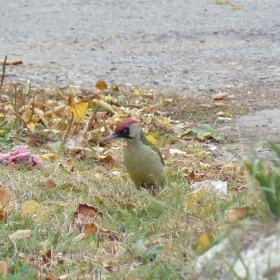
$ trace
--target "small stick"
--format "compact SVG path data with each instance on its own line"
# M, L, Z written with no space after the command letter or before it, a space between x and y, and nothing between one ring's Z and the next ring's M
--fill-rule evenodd
M34 114L35 106L34 101L35 103L35 95L34 93L32 100L32 104L31 117L30 118L32 119Z
M7 59L7 55L6 55L3 63L2 74L0 88L2 89L3 84L5 75L5 68Z
M15 114L17 118L21 121L30 133L32 133L32 132L27 125L21 116L15 111Z
M72 113L71 119L70 122L69 127L66 134L65 138L63 142L64 145L66 141L71 129L73 122L74 118L74 114Z
M89 131L92 126L92 124L95 118L100 106L99 101L95 109L92 113L92 115L89 121L87 128L85 132L86 133Z

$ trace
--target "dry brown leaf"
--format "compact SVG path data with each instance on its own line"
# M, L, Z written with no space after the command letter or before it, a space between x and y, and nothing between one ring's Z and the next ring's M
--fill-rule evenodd
M120 247L119 242L115 241L110 241L110 242L106 244L106 250L112 254L116 254L119 248Z
M2 261L0 261L0 276L1 276L0 278L6 279L6 278L8 274L8 268L6 262Z
M34 145L37 146L45 144L50 141L50 139L47 135L40 133L31 133L27 135L28 137L27 143L30 145Z
M110 270L119 263L118 262L117 259L116 261L115 255L105 255L101 257L96 260L105 268L109 270Z
M36 99L35 101L34 99L33 106L35 107L36 109L36 107L41 109L45 107L46 105L46 100L42 99Z
M84 229L85 227L85 231L84 234L85 232L85 237L91 236L93 234L97 231L98 227L98 226L93 223L89 224L85 224Z
M0 221L1 221L5 218L8 206L9 206L10 196L10 192L9 188L5 187L0 187Z
M214 105L208 104L199 104L200 107L202 107L210 108Z
M69 106L73 106L75 102L75 99L73 95L69 95L67 101L67 105Z
M8 187L0 187L0 209L3 209L8 206L10 199L10 191Z
M107 234L111 233L111 230L103 228L100 228L100 232L103 233Z
M136 207L136 205L130 202L126 202L124 203L119 203L119 205L122 209L131 210L135 209Z
M74 242L78 242L82 241L85 237L85 233L80 233L80 234L76 236L71 240Z
M235 222L244 218L248 215L249 211L249 209L245 207L241 208L235 208L229 209L226 213L226 217L228 222Z
M163 104L154 104L156 105L151 105L144 107L143 108L144 111L150 111L157 110L163 107Z
M78 208L74 214L74 217L77 218L79 214L85 217L94 218L96 217L95 213L99 215L101 217L103 217L103 214L96 208L90 205L84 204L79 204Z
M68 136L66 141L65 142L64 147L65 145L65 148L72 150L77 146L80 147L82 147L82 143L84 138L83 137L83 132L81 131L77 133L78 134Z
M5 169L6 170L15 170L17 168L17 164L16 164L13 162L12 162L6 166Z
M115 164L115 161L112 156L108 155L96 155L96 156L95 158L101 162L103 162L108 163Z
M102 166L100 166L96 165L92 170L93 173L98 173L102 174L108 172L108 169L106 167Z
M100 95L98 94L93 94L85 96L83 95L79 95L78 97L81 102L88 102L94 99L99 100L100 100Z
M2 209L0 209L0 221L4 220L5 216L6 216L6 212Z
M86 155L90 154L92 151L90 148L78 146L76 146L72 148L71 151L77 154L80 153L82 153Z
M226 92L221 92L223 93L219 93L212 96L213 99L216 100L221 100L225 98L230 94Z
M5 64L8 65L16 65L24 63L22 61L22 60L7 60ZM4 65L2 64L4 64L4 60L0 60L0 64Z
M228 107L228 105L224 103L220 102L219 103L215 103L215 106L220 107Z
M55 276L49 272L46 272L46 275L45 280L58 280L61 279Z
M237 168L237 166L230 161L231 162L227 162L221 165L220 167L223 169L232 170L236 170Z
M49 248L46 253L41 255L42 260L44 265L49 268L50 268L52 260L52 252Z
M65 183L59 186L59 187L64 190L71 189L71 191L75 191L78 192L80 191L74 184L70 183Z
M32 231L30 230L19 230L13 233L8 236L11 241L14 241L23 239L28 238L32 236Z
M50 179L43 181L42 184L44 188L54 188L58 185Z
M39 109L35 107L34 110L34 114L42 117L43 115L44 117L44 111Z
M145 98L150 99L154 99L154 95L151 93L146 93L142 94L142 97Z
M197 136L195 136L194 135L193 140L199 142L204 142L204 140Z
M45 112L44 115L45 118L50 117L54 114L53 113L58 117L62 118L65 117L66 117L66 111L65 113L66 105L64 104L62 104L60 105L53 108L55 109Z

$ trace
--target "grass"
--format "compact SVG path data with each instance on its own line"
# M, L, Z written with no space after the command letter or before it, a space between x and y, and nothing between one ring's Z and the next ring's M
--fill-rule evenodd
M35 276L42 280L48 271L57 276L70 273L75 273L72 278L98 275L110 279L132 279L136 277L143 279L190 279L194 277L192 266L192 262L201 251L196 244L201 233L205 231L210 232L214 239L223 230L224 220L221 210L225 201L210 193L201 196L199 203L187 206L188 195L193 191L188 185L187 180L183 181L173 177L163 192L156 197L152 197L149 193L143 190L136 190L130 181L123 177L113 180L106 174L96 179L97 175L90 171L95 165L94 161L89 160L81 161L61 153L58 160L44 162L44 169L18 167L14 170L7 170L3 168L0 172L2 186L10 186L13 195L11 203L13 211L0 223L0 234L1 246L0 259L8 261L9 271L9 279L16 279L25 276L21 279L31 279ZM73 238L84 231L84 224L92 222L74 219L74 214L79 204L86 204L94 206L103 214L103 218L99 217L94 217L94 223L99 225L100 231L93 234L79 242L74 242ZM24 217L21 208L24 202L34 200L42 207L42 219L38 213ZM22 229L28 229L32 231L32 237L13 243L7 238L11 234ZM56 188L45 189L41 183L49 178L57 184ZM51 257L47 263L43 261L42 256L51 249ZM109 234L102 233L100 229L109 229ZM207 205L211 205L209 212L203 208ZM88 172L86 176L81 175L83 170ZM65 185L70 187L66 188L60 187ZM64 171L71 169L71 173ZM175 169L170 172L176 174Z
M81 151L75 152L63 148L63 141L67 131L73 134L74 127L66 127L55 133L56 123L60 125L70 123L66 116L59 118L53 117L48 123L53 126L47 132L41 122L35 123L35 132L45 134L52 140L48 143L32 147L32 153L40 155L55 153L58 157L53 160L45 160L43 169L22 166L4 167L0 169L1 186L9 189L12 198L5 208L6 215L0 223L0 260L5 261L8 267L8 279L103 279L195 279L194 263L198 255L218 240L228 227L224 212L231 207L248 207L256 218L258 211L265 214L266 205L253 184L245 192L237 189L247 183L242 167L236 164L230 167L224 167L216 162L204 142L193 141L193 137L182 137L159 129L165 141L161 145L169 175L167 187L154 197L146 191L136 189L123 169L121 143L106 150L108 155L112 154L117 164L112 165L97 159L98 149L97 140L93 138L82 143L93 151L88 154ZM37 116L24 117L34 105L34 98L28 101L22 97L24 91L17 85L15 94L20 97L14 104L18 105L3 111L0 133L1 149L8 152L16 144L25 144L28 140L30 118L34 123ZM190 186L193 181L208 180L220 180L227 181L229 186L229 195L222 198L212 192L205 191L196 193ZM49 93L43 92L43 97L56 100L59 104L68 99L59 91ZM11 240L10 235L21 230L30 230L32 235L28 238ZM127 101L136 102L130 92L120 92L114 97L113 104L118 104L117 99L118 95L127 95ZM111 118L109 114L101 112L97 126ZM92 210L88 216L78 211L79 205ZM155 114L143 113L146 123L150 119L159 117ZM181 150L187 154L169 154L169 148ZM139 114L139 108L134 110L127 106L135 115ZM55 184L51 187L44 183L48 180ZM150 124L144 128L153 133ZM33 209L26 208L27 203L32 203ZM18 103L24 100L23 110ZM26 94L32 96L33 92L29 89ZM214 142L221 151L223 146ZM10 116L13 109L17 114ZM140 104L145 102L137 97ZM207 109L203 108L205 115Z

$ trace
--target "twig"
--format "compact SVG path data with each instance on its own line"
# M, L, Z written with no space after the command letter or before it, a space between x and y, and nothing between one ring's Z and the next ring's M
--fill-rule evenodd
M85 133L87 133L92 127L93 122L100 107L100 106L99 102L98 102L96 107L94 111L93 110L92 115L90 119L86 130Z
M32 119L34 114L35 106L34 101L35 103L35 95L34 93L32 100L32 104L31 117L30 118Z
M3 84L5 75L5 68L7 59L7 55L6 55L3 63L2 74L0 88L2 89Z
M74 118L74 114L72 112L72 114L69 126L64 140L63 143L64 145L66 141L70 132L73 122Z
M28 98L30 98L31 86L31 80L30 78L28 85L28 93L27 91Z
M26 127L31 134L32 132L27 125L21 116L15 111L15 114L17 117L24 125Z

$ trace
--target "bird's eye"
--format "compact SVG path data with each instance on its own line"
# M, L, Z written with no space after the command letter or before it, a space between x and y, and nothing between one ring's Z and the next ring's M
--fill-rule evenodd
M128 134L128 128L124 128L122 131L123 134Z

